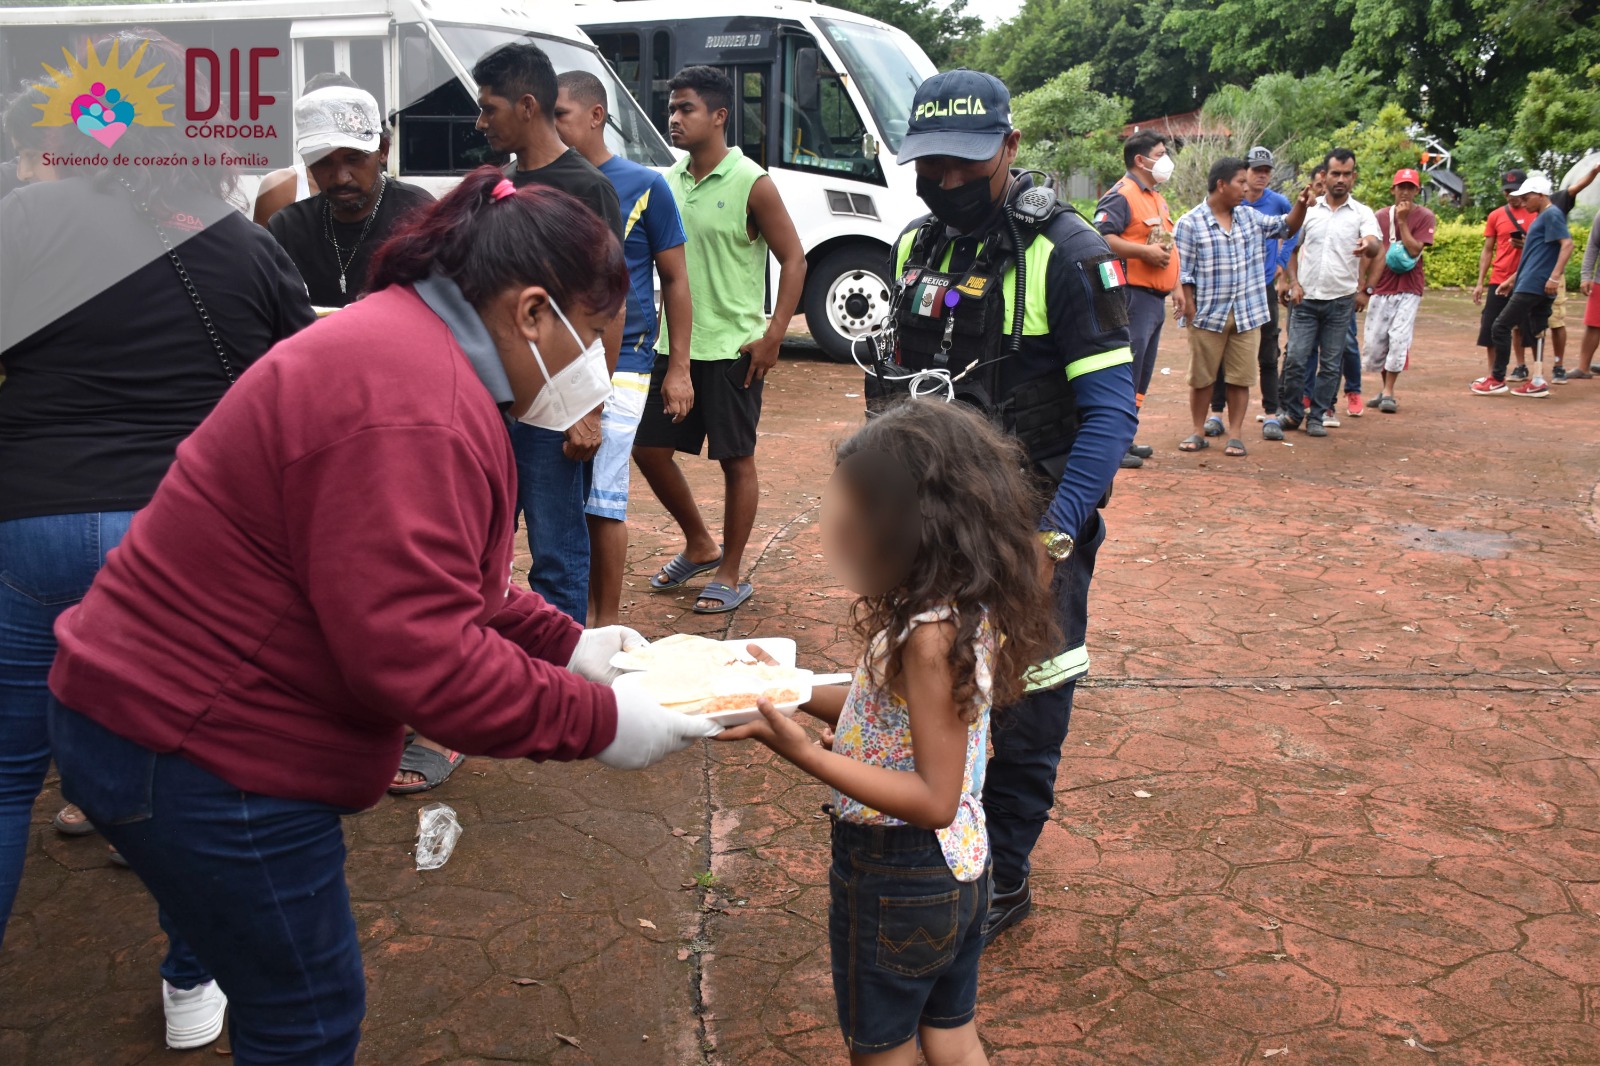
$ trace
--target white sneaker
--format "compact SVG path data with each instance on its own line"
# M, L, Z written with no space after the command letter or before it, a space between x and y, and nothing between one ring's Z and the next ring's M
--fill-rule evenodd
M166 1042L170 1049L189 1049L202 1047L215 1041L222 1032L227 1004L226 997L214 981L206 982L191 990L178 990L163 980L162 996L166 1022Z
M1331 410L1323 416L1322 425L1327 428L1339 428L1341 423Z

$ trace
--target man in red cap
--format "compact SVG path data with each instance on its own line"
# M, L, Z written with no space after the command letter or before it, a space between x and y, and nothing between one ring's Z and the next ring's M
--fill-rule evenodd
M1400 373L1407 368L1416 319L1424 288L1423 251L1433 243L1437 222L1436 215L1416 202L1421 180L1417 169L1404 168L1397 171L1392 182L1393 205L1377 212L1377 221L1387 254L1367 260L1365 292L1368 296L1365 339L1366 369L1381 373L1383 383L1376 404L1381 413L1394 414L1399 410L1395 390Z

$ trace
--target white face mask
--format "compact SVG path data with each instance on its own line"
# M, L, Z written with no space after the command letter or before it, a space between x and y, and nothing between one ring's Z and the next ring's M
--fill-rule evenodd
M569 364L552 377L536 344L532 340L528 343L546 383L534 400L529 410L518 420L523 423L557 432L565 432L605 401L610 396L611 382L607 369L602 339L597 337ZM575 341L581 345L581 339L558 305L552 299L551 306Z
M1166 154L1152 161L1151 170L1153 181L1158 184L1163 183L1170 179L1175 169L1175 165L1171 157Z

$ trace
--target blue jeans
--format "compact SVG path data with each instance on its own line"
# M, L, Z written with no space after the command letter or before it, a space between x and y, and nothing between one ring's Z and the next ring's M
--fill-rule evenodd
M1297 426L1301 420L1303 391L1308 365L1315 353L1316 379L1309 419L1318 423L1333 409L1337 396L1343 352L1354 314L1354 295L1328 300L1305 299L1290 310L1288 347L1280 383L1279 416L1287 427Z
M518 472L518 504L526 524L531 561L528 583L534 592L581 624L586 622L590 563L590 546L585 510L590 488L590 463L570 461L562 452L564 434L518 423L510 431Z
M874 826L834 820L833 827L829 917L830 958L838 1019L848 1048L859 1053L883 1052L915 1039L919 1027L950 1029L966 1025L975 1017L980 960L983 950L982 924L989 905L990 885L987 873L971 883L958 881L950 870L935 832L911 826Z
M1342 371L1344 382L1344 391L1360 393L1361 389L1361 361L1356 314L1352 311L1349 328L1342 354ZM1313 396L1320 363L1320 349L1307 360L1304 395L1308 397Z
M982 797L990 843L992 875L996 893L1013 890L1028 876L1031 868L1029 857L1055 803L1055 785L1075 693L1075 678L1057 687L1029 692L1016 704L995 712L991 734L993 755L989 763ZM1086 637L1088 594L1097 552L1105 537L1105 526L1097 511L1072 555L1056 567L1052 587L1056 602L1057 620L1064 637L1063 649L1082 647Z
M125 536L133 511L42 516L0 522L0 943L3 938L23 870L29 837L31 812L49 766L50 752L47 730L48 676L57 648L52 626L59 615L82 598L111 549Z
M138 746L52 699L50 734L67 797L81 806L107 840L120 851L160 905L160 921L176 948L162 965L162 975L177 988L189 987L212 976L227 996L233 1061L240 1065L336 1066L353 1063L365 1007L365 983L357 933L344 874L343 808L243 792L177 754L163 754Z

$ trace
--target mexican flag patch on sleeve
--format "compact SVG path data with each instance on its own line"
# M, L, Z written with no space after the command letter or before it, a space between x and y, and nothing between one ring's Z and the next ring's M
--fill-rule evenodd
M1113 258L1099 263L1097 267L1098 277L1102 290L1109 291L1124 286L1126 282L1126 278L1122 264L1120 260Z

